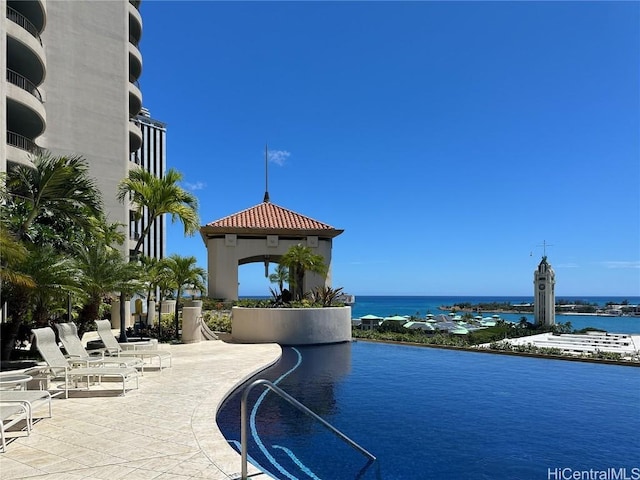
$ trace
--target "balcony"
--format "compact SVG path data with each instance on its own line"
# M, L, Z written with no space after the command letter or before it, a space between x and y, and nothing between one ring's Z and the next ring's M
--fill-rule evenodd
M11 21L5 22L7 29L7 42L6 46L7 60L7 68L20 73L36 86L41 84L44 79L46 71L45 51L39 40L18 24Z
M129 138L130 146L129 151L134 152L138 150L142 145L142 130L133 120L129 120Z
M6 131L7 157L7 161L13 163L23 165L32 166L33 164L31 160L31 154L39 152L41 149L30 139L11 131Z
M7 81L12 84L17 86L33 95L38 100L42 103L43 101L42 96L35 84L22 75L12 70L7 69Z
M139 11L134 6L130 5L129 12L129 34L130 42L137 46L139 44L142 34L142 19Z
M42 133L46 127L46 112L40 92L35 85L23 76L11 70L7 70L7 98L6 102L7 122L8 130L12 130L16 133L25 137L34 139Z
M128 44L129 54L129 76L135 80L139 79L142 73L142 56L140 50L136 46L131 43Z
M134 117L140 113L142 106L142 95L137 82L129 82L129 111L130 117Z
M42 40L40 36L40 30L24 15L13 8L7 5L7 18L21 27L29 33L42 45Z

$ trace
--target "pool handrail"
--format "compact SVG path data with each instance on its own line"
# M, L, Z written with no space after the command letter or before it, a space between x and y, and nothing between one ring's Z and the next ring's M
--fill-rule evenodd
M247 401L249 392L256 386L261 384L264 385L285 400L300 410L314 418L343 440L352 447L357 450L372 461L376 461L376 457L339 430L330 424L290 395L268 380L264 379L258 379L247 386L242 395L241 400L241 460L242 464L241 469L241 480L247 480L247 452L248 448L247 443Z

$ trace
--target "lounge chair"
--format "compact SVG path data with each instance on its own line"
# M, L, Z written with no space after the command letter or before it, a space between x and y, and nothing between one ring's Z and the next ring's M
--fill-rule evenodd
M31 429L33 426L34 410L35 410L42 405L48 405L48 418L52 418L52 396L47 390L0 390L0 403L5 404L10 404L17 403L23 405L27 408L28 419Z
M147 358L151 359L156 358L159 360L159 367L162 372L162 365L163 359L168 359L170 368L172 364L172 358L171 353L165 350L153 349L148 348L132 350L124 350L120 344L118 343L111 330L111 324L109 320L96 320L97 332L105 347L108 354L123 357Z
M138 372L135 368L129 367L73 367L73 360L66 359L62 353L56 342L54 331L49 327L34 329L32 331L36 339L36 347L47 364L47 366L44 370L49 372L52 378L64 378L64 384L65 398L68 398L69 385L74 381L76 382L80 379L86 378L88 390L91 381L95 376L100 380L104 377L112 377L119 378L122 383L122 395L126 393L125 382L131 379L136 379L136 388L138 388Z
M31 430L30 423L28 419L28 415L27 407L19 403L4 403L0 402L0 435L2 447L2 452L6 452L6 442L5 433L7 429L23 420L26 422L27 430L27 435L29 435Z
M96 356L91 356L84 347L78 335L75 323L61 323L55 325L58 331L60 339L65 348L67 355L74 361L82 362L87 366L105 366L109 365L114 366L140 368L143 375L144 373L144 361L139 358L132 358L104 357L104 355Z

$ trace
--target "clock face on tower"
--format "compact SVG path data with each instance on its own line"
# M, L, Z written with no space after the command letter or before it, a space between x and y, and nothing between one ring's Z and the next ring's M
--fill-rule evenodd
M542 290L541 291L545 289L545 285L543 284L539 284L538 288L540 289L538 290Z

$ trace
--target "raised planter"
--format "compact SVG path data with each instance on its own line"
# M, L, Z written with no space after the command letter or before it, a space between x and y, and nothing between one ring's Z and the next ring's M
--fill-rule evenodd
M351 341L351 307L307 308L254 308L232 307L232 337L234 341L245 343L277 343L283 345L297 345L324 344Z

